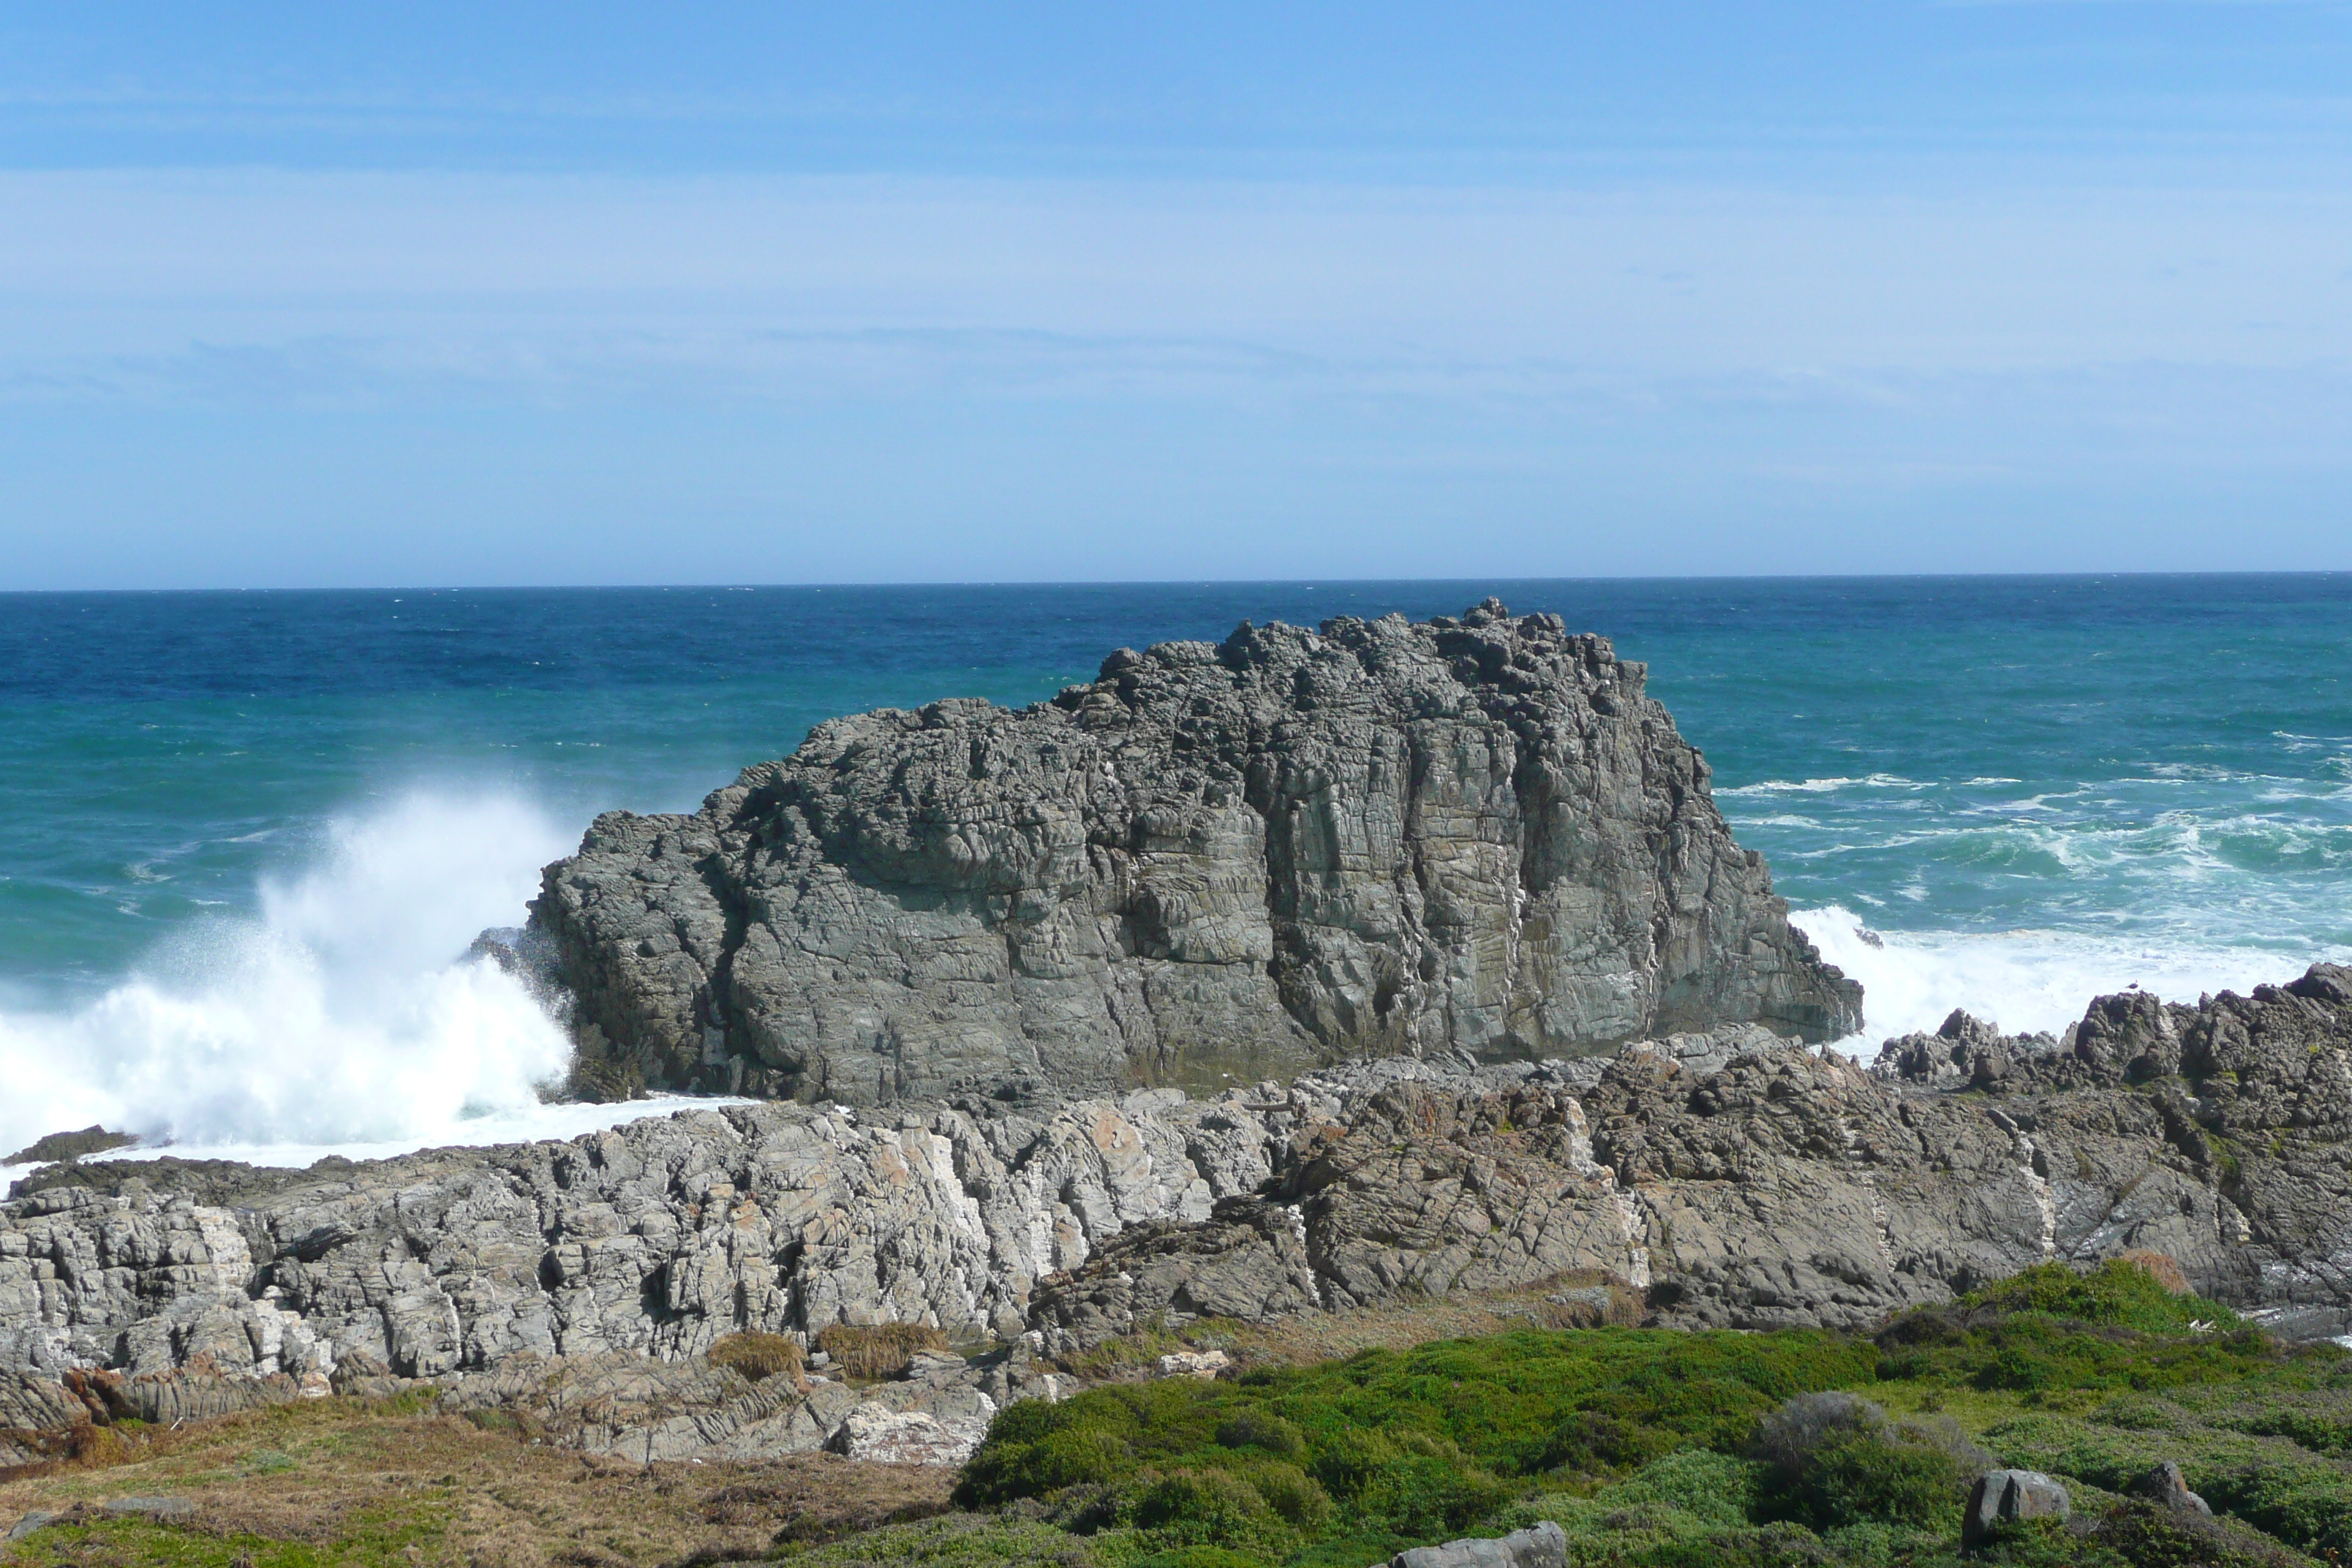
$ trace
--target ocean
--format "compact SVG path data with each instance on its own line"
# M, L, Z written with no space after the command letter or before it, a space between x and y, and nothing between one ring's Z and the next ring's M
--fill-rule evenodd
M482 927L520 923L539 874L601 809L688 810L745 764L785 752L825 716L955 695L1026 704L1089 677L1112 647L1223 635L1238 622L1454 613L1489 594L1612 637L1714 765L1717 802L1743 843L1763 851L1801 927L1867 988L1859 1053L1962 1006L2011 1028L2062 1028L2095 994L2135 984L2174 999L2291 977L2315 959L2352 957L2352 574L4 595L0 599L0 1156L48 1131L104 1121L184 1152L277 1161L566 1133L652 1109L541 1106L535 1087L562 1070L562 1037L509 980L459 955Z

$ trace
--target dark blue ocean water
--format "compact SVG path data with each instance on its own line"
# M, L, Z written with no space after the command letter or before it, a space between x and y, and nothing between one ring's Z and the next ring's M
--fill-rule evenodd
M1105 651L1173 637L1220 637L1238 621L1456 612L1488 593L1612 637L1715 765L1718 802L1826 949L1864 978L1873 1034L1909 1026L1958 1003L2032 1026L2074 1016L2093 990L2135 981L2174 994L2284 974L2352 948L2352 576L2334 575L0 595L0 1069L36 1052L66 1058L37 1121L131 1093L185 1094L185 1063L261 1057L243 1094L287 1084L273 1106L223 1111L240 1136L267 1137L275 1115L310 1136L351 1130L319 1110L340 1092L395 1093L363 1072L341 1090L287 1066L326 1038L345 1055L424 1047L435 1071L499 1050L504 1003L451 1003L447 979L419 980L482 924L518 921L539 862L561 851L598 808L686 809L744 764L790 750L814 721L848 710L967 694L1022 704L1091 676ZM507 1093L549 1047L537 1038L476 1101Z

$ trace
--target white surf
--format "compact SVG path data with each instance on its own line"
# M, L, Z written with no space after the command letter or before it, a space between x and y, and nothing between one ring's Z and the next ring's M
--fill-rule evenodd
M1868 1060L1885 1038L1935 1028L1957 1007L2011 1032L2060 1032L2081 1018L2092 998L2137 987L2171 1002L2195 1003L2200 995L2294 979L2313 961L2352 958L2342 947L2289 951L2266 945L2198 945L2161 939L2130 939L2042 929L1993 933L1877 931L1850 910L1833 905L1790 914L1827 959L1864 984L1863 1030L1836 1045Z
M427 1147L562 1136L698 1101L664 1100L610 1106L544 1105L541 1090L564 1074L570 1050L563 1031L519 983L490 962L461 956L481 929L516 923L545 863L570 850L577 836L523 802L486 793L415 793L373 815L335 822L314 865L291 877L263 881L254 918L214 922L154 953L140 973L79 1009L0 1015L0 1156L50 1132L98 1124L138 1135L148 1152L303 1165L328 1154L374 1158Z

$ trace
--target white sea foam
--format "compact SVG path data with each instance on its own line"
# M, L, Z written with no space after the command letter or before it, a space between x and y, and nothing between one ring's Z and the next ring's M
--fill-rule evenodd
M569 849L569 835L541 814L514 800L477 795L415 794L372 816L338 823L316 865L289 879L264 881L256 919L216 921L156 954L141 973L70 1012L0 1012L0 1153L49 1132L101 1122L182 1153L302 1164L331 1152L362 1158L437 1145L560 1136L671 1106L541 1106L538 1088L564 1071L569 1048L562 1031L518 983L490 963L459 958L483 927L512 923L535 888L539 867Z
M1874 931L1853 911L1835 905L1790 914L1828 959L1864 985L1864 1029L1837 1044L1867 1059L1886 1037L1935 1027L1956 1006L2012 1032L2057 1031L2080 1018L2092 997L2137 986L2170 1001L2195 1002L2200 994L2292 979L2314 961L2352 957L2345 948L2289 952L2275 947L2194 945L2046 930L1989 933Z
M1875 773L1863 777L1832 776L1799 781L1768 780L1744 785L1717 788L1713 792L1718 798L1790 794L1829 794L1851 788L1917 790L1934 786L1891 774Z

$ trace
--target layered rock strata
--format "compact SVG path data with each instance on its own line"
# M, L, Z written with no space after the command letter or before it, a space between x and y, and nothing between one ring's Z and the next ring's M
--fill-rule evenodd
M786 1103L690 1111L563 1142L282 1172L158 1162L53 1167L0 1205L0 1365L19 1376L0 1416L100 1397L127 1410L196 1409L224 1377L247 1380L250 1404L380 1374L479 1389L481 1397L625 1412L575 1427L578 1445L654 1456L863 1443L952 1448L1005 1399L1045 1389L1044 1363L1133 1326L1269 1316L1605 1271L1644 1291L1657 1321L1692 1326L1861 1325L2034 1264L2152 1250L2175 1258L2192 1285L2303 1337L2352 1331L2352 971L2322 965L2292 984L2178 1007L2136 994L2102 998L2062 1038L2007 1037L1958 1015L1939 1034L1891 1041L1872 1070L1745 1026L1634 1044L1612 1057L1481 1067L1390 1058L1200 1100L1159 1089L1024 1115L982 1097L872 1114ZM885 1399L744 1384L696 1355L738 1328L808 1335L842 1321L924 1321L1012 1349L959 1370L948 1357Z
M1343 1058L1466 1050L1481 1059L1536 1059L1738 1021L1816 1041L1858 1027L1861 993L1790 927L1760 857L1738 847L1712 802L1707 764L1644 689L1646 668L1549 616L1514 617L1492 599L1454 620L1329 620L1318 630L1244 625L1221 644L1181 642L1111 654L1096 681L1018 712L964 699L820 724L793 756L751 768L690 817L606 814L545 878L529 931L570 1001L591 1067L626 1081L868 1106L972 1089L1006 1097L1252 1081Z

